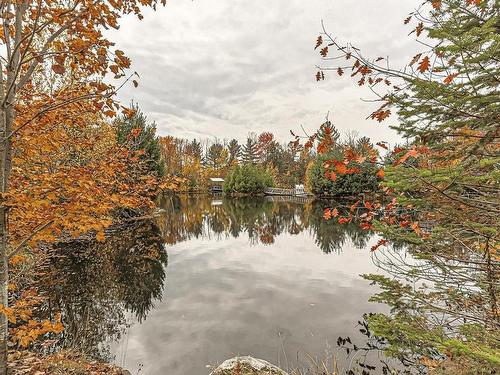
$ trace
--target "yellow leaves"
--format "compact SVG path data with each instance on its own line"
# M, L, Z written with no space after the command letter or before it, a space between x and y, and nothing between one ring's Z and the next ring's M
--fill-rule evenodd
M97 232L96 236L96 240L100 242L104 242L106 238L105 234L103 230L99 230L101 231Z
M11 307L5 307L0 304L0 312L6 315L9 321L14 326L10 328L10 340L20 347L27 347L32 344L41 337L49 333L58 334L64 331L64 327L61 321L61 314L57 314L52 321L47 319L39 321L34 318L34 312L45 299L39 296L32 290L27 290L22 293Z
M27 258L23 255L15 255L9 259L9 262L11 266L16 266L23 263L26 259Z
M7 318L10 323L15 324L17 321L13 308L7 307L6 307L2 304L0 304L0 314L4 314Z

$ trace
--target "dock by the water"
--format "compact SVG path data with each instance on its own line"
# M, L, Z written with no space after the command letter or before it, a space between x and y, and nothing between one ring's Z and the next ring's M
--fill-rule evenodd
M307 196L307 194L304 189L302 185L298 185L297 187L292 189L276 188L269 188L265 189L265 193L266 195L275 196Z

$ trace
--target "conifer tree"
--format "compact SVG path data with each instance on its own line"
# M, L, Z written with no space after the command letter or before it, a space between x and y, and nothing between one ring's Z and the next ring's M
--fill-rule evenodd
M241 154L241 147L236 139L233 139L229 142L228 146L229 156L229 163L230 165L233 161L237 161L240 158Z
M500 227L499 149L500 127L500 65L499 61L500 31L498 0L443 0L426 2L404 22L416 21L413 32L418 37L425 35L427 49L414 56L408 66L402 69L393 68L383 58L369 59L351 45L341 45L327 33L318 38L318 47L324 43L323 36L328 40L330 51L334 49L352 63L352 76L357 76L359 86L368 85L380 95L382 106L371 114L371 118L381 122L394 113L398 115L399 122L394 128L411 143L409 147L393 150L394 165L385 169L385 187L394 201L385 208L383 217L365 213L364 226L378 229L387 239L406 242L413 261L409 262L396 250L385 250L379 246L387 242L384 238L372 250L377 253L378 264L393 276L366 275L383 290L372 299L392 306L391 314L375 314L368 318L370 328L375 335L386 338L385 352L416 366L424 362L431 366L441 366L440 373L451 374L461 366L467 374L493 373L500 364L500 344L499 288L500 260L498 250ZM435 358L445 358L459 365L448 367L440 364ZM345 66L326 67L342 76ZM327 46L320 52L325 58L330 53ZM372 203L368 202L365 207L372 208Z
M246 143L243 145L242 150L242 159L243 163L248 164L256 164L258 159L257 150L257 141L251 136L250 135L247 139Z

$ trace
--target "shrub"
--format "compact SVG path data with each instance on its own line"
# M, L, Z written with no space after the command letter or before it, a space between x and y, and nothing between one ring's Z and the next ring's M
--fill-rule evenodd
M372 192L378 190L379 182L376 175L377 171L376 166L372 163L368 161L355 165L361 168L361 172L352 174L338 174L335 182L329 178L325 177L325 169L323 165L326 160L330 160L336 156L331 154L327 154L319 155L308 169L307 174L307 181L308 187L313 194L318 195L345 196L357 195L363 192ZM351 167L349 164L347 167Z
M241 166L239 164L229 171L225 180L223 189L226 194L238 193L251 194L262 194L267 187L273 187L274 183L272 175L267 171L260 167L250 164L245 164Z

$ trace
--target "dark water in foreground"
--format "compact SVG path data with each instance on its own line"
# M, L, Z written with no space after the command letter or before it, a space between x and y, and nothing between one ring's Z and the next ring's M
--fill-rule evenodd
M118 233L96 249L83 246L80 256L61 261L57 266L76 269L60 288L59 304L66 315L66 321L73 321L74 329L68 330L67 339L85 348L99 348L95 354L105 357L109 347L115 363L142 375L208 374L211 366L239 354L262 358L288 369L307 364L307 355L323 358L325 351L335 351L337 336L358 337L356 324L365 312L385 311L384 306L366 302L376 289L358 275L377 271L370 258L370 246L377 242L373 234L360 230L356 224L340 225L322 219L324 203L315 204L294 199L282 202L263 199L219 199L203 196L191 197L164 197L159 205L166 210L156 223L138 223L131 229ZM99 251L100 257L91 255L93 251Z

